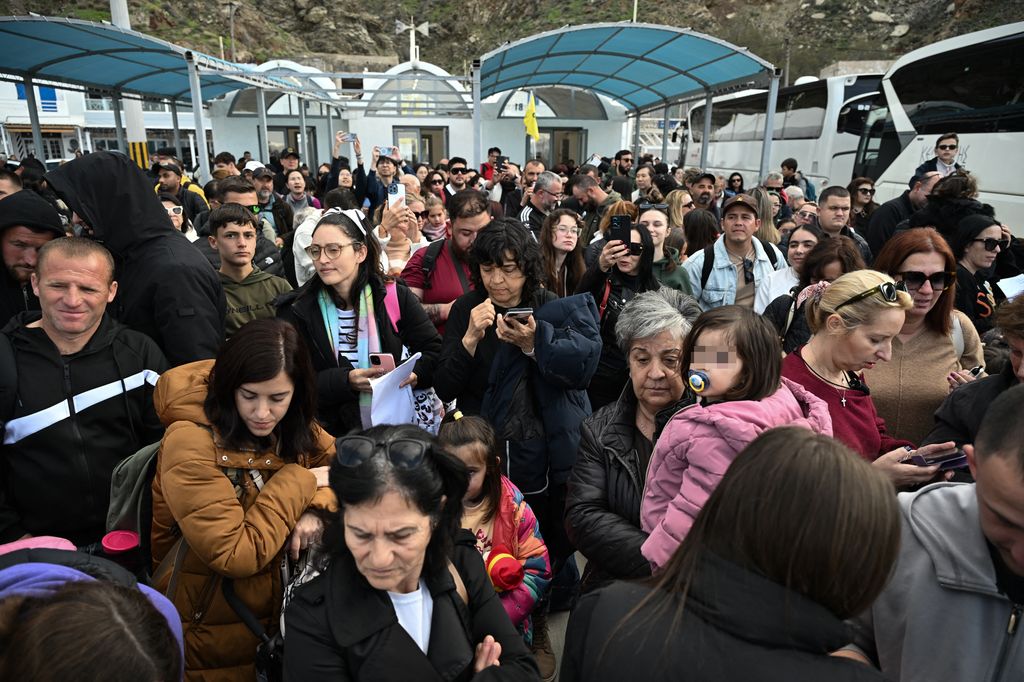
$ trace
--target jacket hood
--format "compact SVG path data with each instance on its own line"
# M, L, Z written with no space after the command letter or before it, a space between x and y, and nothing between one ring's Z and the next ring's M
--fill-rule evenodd
M782 376L780 388L771 395L759 401L731 401L714 404L708 407L688 408L688 419L711 426L716 429L722 438L738 451L744 448L765 430L785 425L803 427L824 435L832 436L832 424L827 404L800 385Z
M215 360L202 360L173 368L163 373L158 381L154 394L154 402L156 413L166 427L178 421L190 421L197 424L209 426L209 422L203 409L203 404L207 395L209 375Z
M96 240L102 242L117 256L126 256L132 246L147 240L172 234L173 229L166 212L153 190L151 179L125 155L108 152L95 152L69 162L46 174L45 179L61 199L93 230Z
M247 285L252 284L269 279L270 279L274 276L269 273L265 272L254 266L253 271L240 283ZM231 284L235 284L236 282L228 276L218 271L218 274L221 282L226 285Z

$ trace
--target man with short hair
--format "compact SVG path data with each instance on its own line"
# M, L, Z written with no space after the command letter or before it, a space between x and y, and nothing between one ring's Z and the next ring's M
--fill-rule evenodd
M696 208L707 210L712 212L717 218L719 214L718 208L714 200L715 196L715 184L717 180L716 176L712 173L708 172L702 172L697 175L689 186L689 192Z
M286 280L263 271L253 265L260 228L256 215L241 205L229 202L211 212L209 244L218 254L220 259L219 275L226 296L225 339L229 338L250 320L274 318L275 314L273 303L277 296L293 289Z
M22 190L23 186L20 176L16 173L7 169L0 167L0 199Z
M601 219L611 205L621 200L621 196L615 191L605 192L595 177L589 174L582 175L578 174L573 178L572 191L573 197L577 200L584 211L584 232L580 239L581 243L586 246L591 242L598 231Z
M794 214L808 201L805 196L803 190L794 185L786 188L787 203L789 207Z
M605 177L605 184L610 185L612 179L616 177L629 177L633 185L633 189L635 189L635 171L633 168L634 157L632 151L628 149L623 149L618 151L615 155L608 172Z
M214 158L214 170L226 170L228 174L234 176L241 175L241 173L236 166L236 158L229 152L224 151L217 154Z
M39 249L52 240L66 235L58 212L51 204L32 191L20 191L0 199L0 249L2 253L4 267L2 285L0 289L0 327L19 312L39 310L39 302L32 289L30 279L36 268Z
M959 136L953 132L940 135L935 146L935 156L922 164L915 170L915 176L921 177L930 172L937 171L942 178L962 169L962 166L955 161L959 147Z
M400 184L404 185L406 189L406 193L407 197L418 196L422 195L421 183L415 174L403 174L399 179Z
M299 153L293 147L288 147L282 153L279 160L282 170L274 176L273 191L282 196L288 191L287 186L287 175L290 171L299 169L300 159Z
M927 203L928 196L935 185L943 176L938 171L933 170L914 176L909 182L909 188L900 195L883 203L871 213L865 236L872 253L879 253L884 245L895 233L898 225L912 216L915 212L924 208Z
M494 174L501 169L496 168L496 164L498 159L502 153L500 147L490 147L487 152L487 161L480 165L480 174L488 183L494 179Z
M735 304L753 309L757 287L773 272L786 267L786 263L774 245L762 242L754 237L761 224L756 201L748 194L737 194L724 203L722 222L723 236L706 248L693 254L684 264L694 297L705 311L722 306Z
M256 190L260 214L261 218L269 224L277 237L292 230L294 219L294 211L283 198L283 197L274 191L274 180L275 176L269 168L261 167L253 171L252 184Z
M166 359L152 339L115 321L105 311L117 293L112 256L102 245L85 238L61 238L47 243L40 251L36 270L30 278L42 310L21 313L4 327L2 343L10 348L0 355L0 396L4 396L0 417L3 427L3 444L0 453L0 543L41 535L59 536L94 552L105 532L112 471L117 464L143 446L159 440L164 430L154 410L153 390L160 373L168 368ZM139 185L147 195L148 180Z
M394 156L381 155L379 146L374 146L372 154L372 161L374 169L367 174L366 183L366 199L368 203L369 215L374 215L377 207L386 202L388 189L396 180L400 161L397 157L397 151Z
M217 188L222 207L229 204L235 204L243 207L257 218L258 232L253 264L264 272L282 277L284 273L281 250L283 239L277 236L261 210L258 210L258 194L253 184L247 182L240 176L229 176L218 182ZM194 244L206 257L214 268L219 270L222 265L218 251L205 240L199 240ZM205 236L212 236L211 230Z
M866 240L859 234L847 225L851 210L851 196L844 186L834 185L823 190L819 198L818 215L818 223L825 236L834 237L842 235L851 238L856 243L865 263L869 264L873 261L872 252Z
M811 224L817 224L818 214L818 205L814 202L804 201L799 210L793 212L793 220L797 227L800 227Z
M444 337L444 326L454 300L472 289L470 267L468 261L468 254L478 232L491 222L486 195L476 190L465 190L452 197L446 206L451 222L451 232L448 238L436 241L412 254L404 268L401 276L411 291L423 304L428 316L437 328L440 335Z
M519 221L530 230L534 237L539 240L540 233L544 220L550 212L556 208L559 202L563 198L562 181L558 175L550 171L546 171L538 175L533 192L527 204L519 214Z
M939 482L898 496L902 529L897 562L886 586L869 610L853 620L853 644L839 653L878 668L886 678L906 682L941 680L945 682L977 682L981 680L1019 680L1024 669L1024 646L1020 646L1020 622L1024 608L1024 419L1024 385L1005 390L988 408L973 444L963 446L975 484Z
M156 342L173 366L215 356L222 341L225 298L217 273L182 233L170 229L166 210L152 191L147 176L125 155L111 152L94 152L66 163L45 175L48 184L73 212L73 224L80 225L111 251L117 260L118 293L110 314L129 327L146 334Z
M172 195L181 203L187 220L192 221L196 219L200 213L209 209L209 205L203 196L196 192L186 189L182 182L183 174L182 167L173 161L165 161L156 165L158 184L156 188L157 193L163 193Z
M806 194L807 188L807 182L798 172L798 164L795 158L789 157L782 161L780 165L782 180L781 188L785 189L788 195L790 187L798 188L802 194Z
M459 157L452 157L449 164L449 183L443 188L445 202L451 199L454 194L467 188L467 181L469 177L469 171L466 159Z
M532 196L536 181L539 175L545 171L545 166L542 161L535 159L527 161L523 166L520 189L520 201L519 210L526 206Z

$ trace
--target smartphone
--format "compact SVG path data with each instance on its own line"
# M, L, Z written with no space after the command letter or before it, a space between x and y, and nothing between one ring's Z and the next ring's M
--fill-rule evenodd
M390 353L370 353L369 356L371 367L385 370L388 373L396 368L394 356Z
M966 455L962 449L957 449L954 453L943 455L922 456L915 454L910 457L911 461L918 466L932 466L939 465L940 471L945 471L951 469L958 469L967 466L967 459Z
M406 186L401 183L393 182L388 188L388 208L394 208L400 201L404 201L406 194Z
M348 143L353 142L357 139L357 135L354 133L344 133L341 137L341 143Z
M972 376L976 377L980 375L980 374L984 369L984 365L979 365L970 369L969 372Z
M631 218L626 215L619 215L610 217L610 224L608 240L613 241L617 240L621 241L628 246L631 242L631 233L632 227Z
M527 323L528 318L533 315L533 308L514 308L508 310L505 315L505 319L513 319L523 323Z
M503 172L508 162L508 156L499 156L495 164L495 168L500 172Z
M380 146L379 149L380 156L392 157L397 154L398 148L394 146Z

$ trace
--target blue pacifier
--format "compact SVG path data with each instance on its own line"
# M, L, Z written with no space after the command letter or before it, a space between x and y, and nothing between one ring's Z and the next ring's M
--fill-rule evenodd
M690 387L695 393L699 394L706 390L710 384L709 376L705 372L697 370L690 370L688 373L688 383Z

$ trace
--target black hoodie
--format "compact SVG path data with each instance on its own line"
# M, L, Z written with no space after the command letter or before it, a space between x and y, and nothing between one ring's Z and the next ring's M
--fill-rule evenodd
M47 174L45 179L62 200L92 229L96 240L102 242L113 254L117 264L115 275L119 293L107 311L129 327L146 334L156 341L172 366L214 357L224 337L225 297L217 273L181 232L174 230L165 210L153 191L150 179L125 155L108 152L95 152L72 161Z

